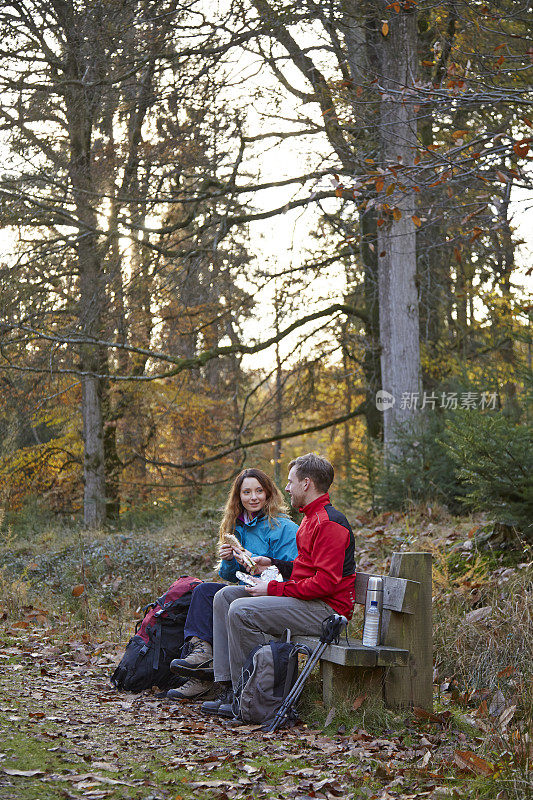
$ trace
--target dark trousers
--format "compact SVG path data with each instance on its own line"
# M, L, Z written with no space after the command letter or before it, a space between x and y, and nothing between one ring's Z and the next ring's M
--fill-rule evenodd
M213 601L215 594L226 586L226 584L206 582L199 585L193 589L191 602L185 623L184 632L184 636L185 640L195 636L201 640L213 644Z

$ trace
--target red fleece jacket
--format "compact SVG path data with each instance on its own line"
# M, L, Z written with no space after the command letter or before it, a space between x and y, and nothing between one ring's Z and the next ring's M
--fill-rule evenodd
M287 596L305 600L322 599L336 612L351 619L355 600L355 582L354 539L352 530L345 516L335 509L330 503L329 494L324 494L303 508L304 518L296 534L298 553L288 580L282 582L272 581L268 583L267 591L269 596Z

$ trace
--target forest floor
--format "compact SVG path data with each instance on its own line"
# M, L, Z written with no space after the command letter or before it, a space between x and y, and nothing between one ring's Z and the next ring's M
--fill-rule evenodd
M137 531L93 534L50 526L29 536L10 531L4 538L0 587L0 796L4 800L45 800L89 798L156 800L251 798L345 798L371 800L430 798L525 800L533 795L532 771L531 564L525 553L501 544L485 547L489 526L480 520L458 520L426 514L356 518L359 568L385 572L392 550L428 548L434 553L435 703L433 715L417 709L400 714L373 705L356 690L349 700L339 698L329 712L321 703L317 675L312 677L300 710L304 723L290 730L267 735L255 726L243 726L202 716L198 705L160 700L151 691L136 695L113 691L108 679L132 632L138 604L161 594L176 574L192 573L209 579L214 558L214 525L211 515L183 515L149 533Z

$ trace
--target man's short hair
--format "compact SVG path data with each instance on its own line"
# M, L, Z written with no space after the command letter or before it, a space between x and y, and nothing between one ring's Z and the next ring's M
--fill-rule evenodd
M289 470L295 467L297 477L300 481L307 477L312 480L317 490L324 493L328 491L334 479L334 469L331 463L326 459L314 453L308 453L298 457L289 463Z

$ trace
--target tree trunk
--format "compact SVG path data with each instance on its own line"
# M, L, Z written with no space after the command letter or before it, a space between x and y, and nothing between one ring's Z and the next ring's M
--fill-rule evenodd
M459 351L462 357L465 358L468 350L468 287L463 265L462 263L457 263L456 268L455 294L456 300L456 314L457 318L456 323L457 330Z
M363 368L366 386L366 394L365 415L368 434L374 440L381 439L383 432L383 420L382 415L376 404L376 394L382 387L380 356L379 292L378 283L377 234L377 219L374 209L369 209L362 213L360 218L361 236L361 254L364 267L364 287L365 309L367 320L365 324L365 349L363 363Z
M274 479L277 486L281 485L281 441L278 437L282 434L283 399L282 378L282 368L279 347L279 343L276 343L276 385L275 408L274 440ZM280 333L279 332L278 315L276 318L276 334Z
M511 197L512 183L506 185L501 202L498 207L498 215L500 219L501 232L497 239L498 258L501 290L503 299L501 315L497 315L500 331L495 330L495 340L501 339L500 354L505 365L508 378L503 386L506 398L504 409L507 416L517 423L521 418L521 410L518 398L517 387L514 375L516 360L513 336L512 298L511 287L511 278L515 263L515 250L509 213L509 206Z
M96 213L91 203L95 195L91 171L91 153L94 109L96 104L95 89L84 85L83 80L91 71L91 63L85 63L79 52L83 36L78 29L82 23L75 16L71 6L61 6L62 22L66 37L65 50L66 63L65 75L69 82L65 92L65 106L70 148L70 164L69 171L79 228L77 244L77 261L79 280L78 324L80 334L85 340L80 349L82 380L82 407L84 450L84 524L88 527L98 527L104 523L106 514L104 441L103 428L101 370L108 361L99 344L90 342L101 337L105 306L104 278L98 251L98 222Z
M383 431L383 418L376 404L376 393L382 388L380 358L379 325L378 263L377 256L377 219L375 207L362 209L359 216L360 236L360 252L364 270L364 297L367 320L365 324L365 348L363 365L366 387L365 417L368 434L374 439L381 439ZM368 83L368 75L380 75L380 60L378 20L374 9L362 9L358 0L342 0L343 13L342 28L346 46L347 60L354 87L360 88ZM375 91L366 88L359 97L355 88L352 93L354 119L361 119L366 147L373 145L373 112L379 97Z
M83 376L82 381L82 408L84 451L84 525L89 528L97 528L104 523L106 514L104 458L100 382L99 378L92 376Z
M347 323L345 322L342 327L342 356L344 387L344 409L346 414L350 414L352 410L352 377L350 369L347 347L347 330ZM343 426L343 449L344 473L344 481L347 493L352 493L352 452L351 441L350 422L348 419Z
M382 222L378 221L378 259L381 359L383 389L392 395L393 400L384 408L384 441L387 455L399 451L398 434L413 419L416 412L413 398L418 398L420 387L419 320L416 278L416 229L412 219L415 212L415 193L403 168L413 165L417 145L416 122L413 107L414 99L405 91L413 87L416 75L417 26L415 11L403 11L388 14L388 32L383 35L380 124L381 167L385 170L385 188L393 182L397 186L389 197L382 193ZM401 175L401 189L395 179L395 173Z

